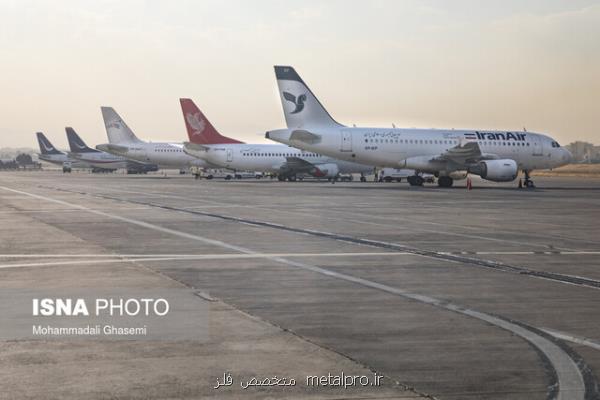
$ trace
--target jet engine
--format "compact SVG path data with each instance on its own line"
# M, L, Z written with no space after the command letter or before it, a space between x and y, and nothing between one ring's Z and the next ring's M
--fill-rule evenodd
M500 160L487 160L479 162L475 167L469 169L470 172L480 175L481 178L496 182L505 182L512 181L518 176L518 167L516 162L511 159L502 159Z
M319 178L335 178L339 173L339 168L337 164L333 163L325 164L315 166L309 173L313 176Z

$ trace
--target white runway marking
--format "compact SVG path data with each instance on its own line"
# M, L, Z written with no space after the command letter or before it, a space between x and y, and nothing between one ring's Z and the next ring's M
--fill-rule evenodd
M75 208L76 209L70 208L72 209L47 209L39 210L41 209L25 210L6 210L0 211L0 214L17 214L22 213L26 214L33 213L55 213L78 212L82 212L83 210ZM141 207L120 208L123 210L148 210L152 208L145 206ZM96 210L101 210L100 208Z
M170 198L184 200L192 200L216 205L217 207L228 208L240 207L287 214L291 214L304 215L314 217L314 214L296 210L282 210L272 206L269 207L253 206L231 203L225 203L211 200L194 198L170 194L151 192L145 192L130 190L125 190L106 187L102 189L124 193L137 194L162 198ZM374 226L389 227L393 226L397 228L397 223L408 221L420 224L431 224L446 227L450 225L466 229L475 230L480 232L481 228L470 227L466 225L439 223L428 221L418 220L404 216L400 219L390 216L383 217L375 215L370 215L369 219L380 219L389 223L379 223L362 219L356 219L356 215L353 215L351 219L345 221L360 224L365 224ZM411 227L410 230L432 233L437 233L450 236L466 237L472 239L513 244L522 246L523 242L486 236L479 234L475 234L471 235L463 233L426 229L422 227ZM329 210L329 212L343 215L347 215L347 212L338 210ZM530 246L547 248L547 245L536 243L528 243ZM320 216L320 218L338 221L341 219L325 216ZM566 251L577 251L578 249L555 247L558 249ZM519 233L507 230L498 231L512 234ZM393 220L396 224L388 224ZM88 188L89 186L79 185ZM571 240L573 239L565 238Z
M177 261L225 260L248 259L259 259L263 258L272 260L277 257L307 258L322 257L350 257L389 256L414 255L410 253L396 252L388 252L386 253L328 253L324 254L318 253L263 253L241 254L217 254L195 255L157 255L153 256L147 255L126 256L96 255L90 255L87 257L85 255L61 257L56 255L44 258L94 258L90 260L59 261L0 264L0 269L59 266L68 265L81 265L104 264L135 262ZM38 255L30 258L43 258Z
M71 253L67 254L0 254L0 258L120 258L118 257L126 258L135 257L139 258L150 257L177 257L181 258L188 257L212 257L225 256L222 254L171 254L167 253L149 254L75 254ZM600 251L576 251L572 252L564 251L558 251L554 252L550 251L545 252L541 251L500 251L496 252L484 251L479 252L438 252L439 254L448 255L455 255L459 254L464 255L600 255ZM414 255L415 253L391 251L389 252L355 252L333 253L264 253L264 256L308 257L331 257L354 256L379 256Z
M560 347L546 338L517 324L501 318L466 308L427 296L413 293L397 288L319 267L301 263L279 257L271 257L272 260L278 261L284 264L374 289L426 304L472 317L513 333L524 339L540 350L547 358L555 370L558 382L557 400L584 400L585 392L585 386L581 372L571 357ZM45 201L57 203L69 207L76 207L94 214L153 230L233 250L247 254L256 254L252 250L236 245L163 227L149 223L90 209L86 207L60 200L0 186L1 189L28 196Z

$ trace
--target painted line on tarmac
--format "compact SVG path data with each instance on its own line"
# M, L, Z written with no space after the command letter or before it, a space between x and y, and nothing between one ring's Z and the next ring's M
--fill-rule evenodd
M522 338L539 351L545 365L552 370L548 377L550 381L548 397L563 400L583 400L588 396L596 396L597 383L593 375L589 376L589 370L582 360L575 361L570 354L551 338L547 337L536 329L515 321L470 309L442 300L423 295L412 293L405 290L382 284L373 281L298 262L279 257L272 257L271 259L287 265L377 290L418 302L464 315L483 321L510 332ZM167 228L157 225L95 210L65 201L0 186L4 190L25 195L45 201L82 209L97 215L180 237L214 245L248 254L256 253L249 249L224 242Z
M276 257L308 258L325 257L344 257L395 256L406 255L413 256L409 253L389 252L383 253L329 253L325 254L315 253L263 253L241 254L218 254L175 256L169 256L165 255L152 257L148 256L129 257L119 256L101 257L93 254L89 257L83 256L71 256L63 258L96 258L89 260L57 261L0 264L0 269L40 267L75 265L86 265L103 264L126 263L168 261L191 261L214 260L264 259L272 259ZM58 258L57 255L52 258Z
M251 206L247 205L231 203L225 203L212 200L192 198L177 195L151 192L145 192L130 190L124 190L107 187L102 188L106 190L121 193L128 193L160 198L167 198L198 201L215 205L215 208L246 208L288 214L315 216L312 214L296 210L282 210L272 207ZM464 237L472 239L522 245L522 242L479 235L471 235L463 233L427 229L420 227L412 227L412 229L429 233L437 233L448 236L453 236ZM420 221L403 216L401 221L393 217L383 217L375 215L368 217L374 219L382 219L389 222L390 220L400 222L410 221L421 224L431 224L445 226L451 225L460 227L466 229L477 230L479 229L465 225L438 223L427 221ZM106 197L111 198L111 196L79 191L82 189L65 189L41 185L38 187L43 188L99 197ZM356 220L356 216L345 222L353 222L359 224L365 224L375 226L388 227L393 226L388 223L380 223L364 220ZM547 248L547 245L538 243L529 243L530 246ZM332 213L340 213L346 216L346 212L338 210L328 210ZM321 217L335 221L340 221L340 219L326 216ZM560 250L569 251L577 251L574 249L561 247ZM503 230L499 232L503 232L513 234L517 232L507 230ZM560 237L563 240L575 240L573 239ZM134 200L123 200L139 204ZM188 209L201 208L200 207L185 207ZM89 188L89 186L80 185L79 187Z
M146 254L75 254L71 253L65 254L16 254L0 254L0 259L3 258L151 258L158 257L181 258L198 258L239 257L251 257L237 254L172 254L168 253ZM387 256L416 255L410 252L387 251L389 252L370 252L316 253L267 253L253 254L252 258L277 256L286 257L350 257ZM457 255L600 255L600 251L557 252L521 252L517 251L497 252L485 252L439 252L440 254Z
M587 338L581 337L566 333L546 328L541 328L542 331L559 339L567 341L578 344L584 345L595 349L600 351L600 342Z
M419 256L490 269L502 272L512 273L555 282L594 289L600 289L600 280L571 275L545 271L541 271L491 260L469 257L463 254L453 254L421 249L401 244L354 237L328 232L302 228L297 228L269 222L249 219L203 211L186 209L162 204L125 199L107 195L76 192L64 189L47 188L63 192L79 194L121 202L143 205L176 212L215 218L227 221L262 227L266 227L294 233L331 239L343 242L412 253ZM542 254L546 253L536 252Z

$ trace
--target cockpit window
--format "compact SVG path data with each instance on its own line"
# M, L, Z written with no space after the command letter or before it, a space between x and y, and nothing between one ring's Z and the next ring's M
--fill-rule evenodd
M559 143L555 141L552 142L552 146L553 148L557 148L561 147Z

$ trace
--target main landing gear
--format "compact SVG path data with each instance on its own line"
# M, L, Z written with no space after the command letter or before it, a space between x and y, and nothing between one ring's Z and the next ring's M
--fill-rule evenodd
M418 175L414 175L412 176L407 177L407 180L411 187L412 186L423 186L424 182L424 178Z
M295 174L291 175L281 175L280 173L277 177L278 181L285 181L294 182L297 180L297 176Z
M533 180L530 178L529 171L525 170L523 171L524 173L525 177L523 185L527 188L535 188L535 186Z
M447 188L452 186L453 184L453 178L452 178L448 176L440 176L438 179L438 186Z

